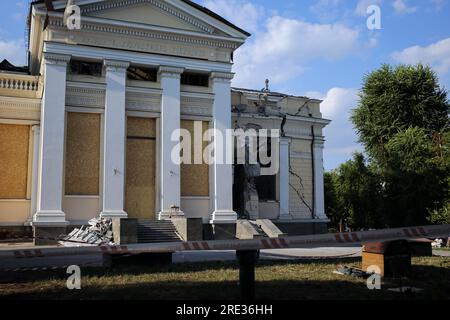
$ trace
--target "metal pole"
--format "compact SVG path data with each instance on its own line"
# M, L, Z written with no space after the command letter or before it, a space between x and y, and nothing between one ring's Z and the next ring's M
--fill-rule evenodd
M237 250L236 254L240 269L240 285L241 299L246 301L250 301L255 299L255 267L257 262L259 258L259 250Z

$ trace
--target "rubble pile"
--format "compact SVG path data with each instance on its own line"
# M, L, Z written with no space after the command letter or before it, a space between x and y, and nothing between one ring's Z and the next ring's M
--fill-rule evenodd
M100 218L95 218L88 221L89 226L83 226L78 229L74 229L69 235L63 236L59 242L62 246L69 247L85 245L99 246L106 245L113 245L112 220L108 219Z

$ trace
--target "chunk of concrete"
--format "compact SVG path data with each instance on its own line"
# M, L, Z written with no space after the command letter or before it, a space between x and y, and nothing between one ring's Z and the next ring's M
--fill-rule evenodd
M269 238L278 238L285 237L288 235L284 233L270 220L266 219L263 220L256 220L256 222L261 229L266 233Z
M238 239L242 240L246 240L258 238L261 238L262 236L248 220L239 220L237 221L236 230L236 235Z

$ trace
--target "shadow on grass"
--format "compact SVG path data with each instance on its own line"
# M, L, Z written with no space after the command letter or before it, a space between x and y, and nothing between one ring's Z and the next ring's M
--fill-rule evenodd
M6 291L0 294L0 299L100 300L106 299L119 300L128 299L151 300L239 300L239 288L237 278L238 265L234 262L223 262L219 263L196 263L155 266L118 266L112 269L103 269L95 268L83 270L83 279L88 279L81 290L70 291L64 287L68 276L64 271L46 272L9 273L0 275L0 284L14 288L9 295ZM382 291L372 291L367 289L365 280L351 277L330 275L335 265L342 263L342 260L327 261L263 261L258 264L256 290L257 300L339 300L418 299L450 299L450 267L436 265L414 265L412 272L407 278L383 280ZM401 286L411 286L424 289L421 293L394 293L386 289ZM292 280L284 279L282 274L270 275L271 267L283 267L283 265L291 269ZM317 277L311 278L311 267L317 268ZM190 278L183 281L182 276L190 273ZM227 275L218 279L214 281L214 276ZM213 271L206 276L202 272ZM259 275L266 269L264 277ZM45 281L56 281L44 285ZM157 277L165 277L164 282ZM309 273L303 276L306 269ZM360 259L352 259L356 263ZM352 264L347 259L345 263Z

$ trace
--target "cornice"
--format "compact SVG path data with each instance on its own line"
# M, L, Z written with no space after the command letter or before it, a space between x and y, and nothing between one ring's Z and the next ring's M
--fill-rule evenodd
M160 27L146 26L129 23L123 23L119 24L108 21L104 21L100 19L87 17L82 20L82 30L91 32L116 34L122 36L136 37L141 38L157 40L172 41L180 43L185 43L195 45L234 50L238 48L242 44L242 40L237 39L234 41L230 39L219 37L215 37L209 34L201 34ZM63 30L67 31L62 19L62 16L54 16L49 20L49 25Z

